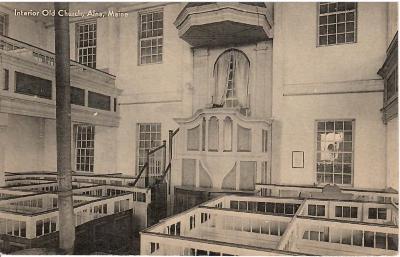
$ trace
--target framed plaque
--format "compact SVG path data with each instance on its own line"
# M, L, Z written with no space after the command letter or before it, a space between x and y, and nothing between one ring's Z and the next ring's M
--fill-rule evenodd
M304 151L292 151L292 168L304 168Z

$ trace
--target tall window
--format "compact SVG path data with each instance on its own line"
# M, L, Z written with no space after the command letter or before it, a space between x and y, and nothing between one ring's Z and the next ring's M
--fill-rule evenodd
M156 11L154 12L149 12L140 14L139 40L140 64L157 63L162 62L163 42L163 11Z
M79 63L88 66L92 68L96 68L96 56L97 34L97 24L95 19L94 21L86 22L77 24L77 31L76 35L77 39L77 55Z
M139 124L138 125L138 141L137 147L138 145L137 156L137 166L136 164L137 170L137 174L145 164L146 162L146 151L161 145L161 123L141 123Z
M336 120L334 121L317 121L317 161L316 165L317 173L317 183L352 184L353 164L353 121L349 120Z
M0 35L6 36L8 31L8 15L3 13L0 13Z
M93 172L94 162L94 145L95 127L91 125L74 125L75 137L75 145L76 167L76 171L84 171Z
M356 33L357 23L356 14L357 4L349 2L323 2L319 4L319 18L318 22L319 26L318 32L319 46L340 44L347 43L352 43L356 42Z
M227 107L233 107L248 108L248 89L250 62L244 53L238 50L230 49L219 56L215 64L214 68L215 90L212 101L215 105Z

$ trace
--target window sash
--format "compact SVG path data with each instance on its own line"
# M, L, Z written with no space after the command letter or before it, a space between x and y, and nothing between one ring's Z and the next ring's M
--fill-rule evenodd
M318 3L317 6L318 18L317 25L317 46L325 46L354 43L357 42L357 3L345 2L332 2L328 3Z
M350 185L353 183L354 140L354 120L316 120L316 161L315 165L316 169L316 181L320 184L329 184Z
M91 125L84 125L78 124L74 126L75 130L75 166L77 171L94 172L94 147L95 127Z
M96 68L96 58L97 52L96 54L97 40L97 23L95 19L94 21L90 21L82 23L77 24L76 31L76 39L77 37L76 46L76 53L78 61L82 64L92 68Z
M149 12L139 14L139 64L160 63L162 62L163 52L163 33L164 29L163 20L163 13L162 9L157 11Z
M137 123L137 147L136 166L136 170L137 174L145 164L147 159L146 155L146 151L161 145L161 123Z
M5 36L9 35L8 34L8 15L4 13L0 13L0 35Z

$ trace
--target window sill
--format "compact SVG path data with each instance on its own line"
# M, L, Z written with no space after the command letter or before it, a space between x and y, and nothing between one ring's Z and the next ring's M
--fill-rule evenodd
M330 44L322 45L318 44L317 43L316 48L320 48L333 46L337 46L350 45L358 43L359 42L356 41L352 42L348 42L342 43Z
M163 61L159 62L149 63L138 63L139 68L141 66L147 66L152 65L163 64Z

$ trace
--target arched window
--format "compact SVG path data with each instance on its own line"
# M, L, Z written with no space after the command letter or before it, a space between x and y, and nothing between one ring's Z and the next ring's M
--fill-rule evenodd
M235 107L248 108L248 87L249 77L250 63L246 55L241 51L234 49L230 49L219 56L215 64L214 69L215 91L213 95L213 104L215 105L227 107Z

